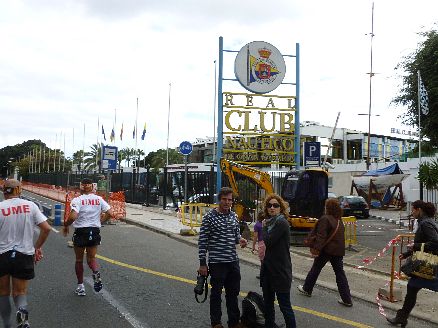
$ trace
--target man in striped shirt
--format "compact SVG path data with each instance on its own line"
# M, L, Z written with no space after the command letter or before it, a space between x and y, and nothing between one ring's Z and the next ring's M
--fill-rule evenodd
M231 328L236 328L240 327L239 319L240 317L240 311L238 305L238 297L240 290L240 272L239 261L236 249L236 245L240 243L241 248L246 247L247 241L240 236L239 222L236 214L231 210L233 199L233 192L231 188L225 187L220 190L218 195L219 203L219 207L208 212L203 218L198 242L200 266L198 272L202 275L206 276L210 274L210 283L212 287L210 295L210 312L211 326L214 328L223 328L221 321L221 297L222 289L225 288L228 319L228 326ZM208 268L207 265L207 252L208 254Z

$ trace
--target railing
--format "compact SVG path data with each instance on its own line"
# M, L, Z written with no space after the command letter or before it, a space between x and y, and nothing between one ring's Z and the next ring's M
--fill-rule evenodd
M194 228L201 226L203 216L209 211L213 208L219 207L217 204L195 203L190 203L186 204L182 204L180 207L182 224L190 227L190 234L196 234Z
M342 220L344 224L345 230L345 245L348 245L347 249L352 251L356 251L352 247L352 245L356 245L357 243L357 221L356 217L352 216L348 216L350 217L342 217Z
M391 271L391 275L389 287L389 296L388 300L391 302L395 302L397 301L394 295L394 281L397 277L397 279L408 279L401 271L401 260L398 256L403 253L405 247L409 245L414 238L415 234L400 234L393 240L395 241L392 246L392 254ZM398 268L396 272L396 261L398 261ZM397 248L399 248L399 253L397 252Z

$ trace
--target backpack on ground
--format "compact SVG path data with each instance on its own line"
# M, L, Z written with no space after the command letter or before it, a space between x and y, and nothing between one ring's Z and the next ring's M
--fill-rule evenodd
M242 301L242 311L241 322L245 327L250 328L265 328L264 322L265 323L264 313L265 313L263 296L255 292L250 291L246 297Z

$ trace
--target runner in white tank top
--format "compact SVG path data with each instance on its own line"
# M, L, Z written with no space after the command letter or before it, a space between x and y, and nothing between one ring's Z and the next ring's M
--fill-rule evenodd
M91 179L83 179L81 183L81 191L82 195L75 198L71 201L71 211L68 219L64 222L63 233L65 237L69 231L69 225L73 225L75 229L72 239L76 258L75 265L75 270L77 278L77 286L75 293L80 296L85 296L86 294L83 282L83 261L85 250L87 255L87 263L93 273L92 275L94 282L94 291L99 292L102 288L101 276L96 258L97 251L97 247L100 243L101 239L100 232L101 223L114 216L108 203L101 197L93 193L93 185Z

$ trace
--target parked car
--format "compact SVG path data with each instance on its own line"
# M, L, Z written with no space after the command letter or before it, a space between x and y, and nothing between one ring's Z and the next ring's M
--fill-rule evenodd
M354 216L357 218L365 218L365 219L369 217L369 207L367 203L363 197L359 196L348 195L348 196L339 196L340 205L343 210L343 216Z
M336 194L332 192L328 192L328 197L326 198L338 198Z
M188 203L204 203L209 204L210 202L210 195L208 194L197 194L190 196L188 199ZM171 208L175 208L175 206L176 204L178 208L185 202L179 200L178 199L177 204L172 203L168 203L166 206L166 207ZM213 197L213 203L214 201L215 203L217 194L216 193Z

